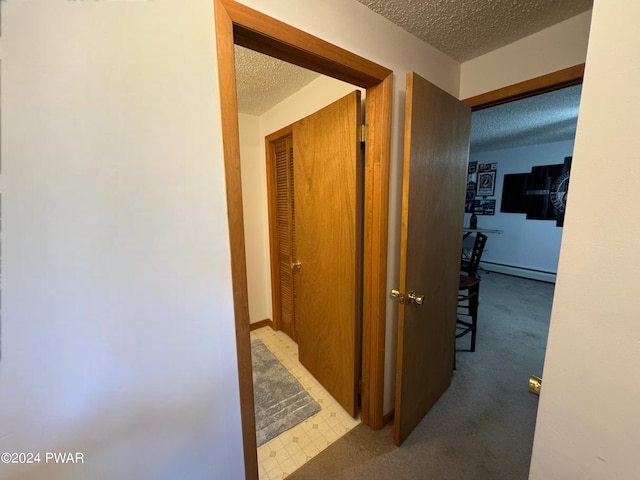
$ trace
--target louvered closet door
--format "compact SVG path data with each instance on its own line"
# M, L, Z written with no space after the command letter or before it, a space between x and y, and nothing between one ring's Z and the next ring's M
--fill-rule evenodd
M280 292L280 328L296 342L296 321L295 317L296 309L295 262L296 258L295 225L293 163L292 136L287 136L275 142L276 197L277 201L276 209Z

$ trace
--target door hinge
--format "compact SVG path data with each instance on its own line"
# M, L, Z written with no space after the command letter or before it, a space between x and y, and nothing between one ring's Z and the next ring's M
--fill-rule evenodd
M360 395L364 394L363 393L364 388L362 379L359 379L358 382L358 394Z
M365 143L367 141L368 137L368 125L366 124L361 124L359 128L359 135L360 141L361 143Z

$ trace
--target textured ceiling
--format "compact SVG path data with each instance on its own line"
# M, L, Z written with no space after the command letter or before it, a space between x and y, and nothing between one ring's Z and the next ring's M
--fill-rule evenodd
M592 7L592 0L356 0L375 12L385 17L395 24L461 63L501 47L586 11Z
M515 41L588 10L592 7L593 0L356 0L451 57L462 62L478 56ZM471 149L475 152L572 139L575 135L580 88L567 89L475 112L472 119ZM236 46L236 72L238 95L238 108L241 113L259 115L268 110L318 77L317 73L288 64L264 55Z
M238 105L239 112L254 115L260 115L305 86L320 75L318 73L290 64L236 45L235 50Z
M477 152L488 151L568 140L573 140L575 136L582 85L578 85L477 111L472 114L471 137L471 152Z

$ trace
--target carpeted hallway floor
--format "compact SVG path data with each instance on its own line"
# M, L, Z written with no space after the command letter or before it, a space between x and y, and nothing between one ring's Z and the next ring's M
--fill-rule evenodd
M378 432L361 424L287 478L294 480L309 479L428 480L520 480L528 477L538 398L527 391L529 377L534 374L541 377L554 289L551 284L493 273L482 275L479 323L476 353L457 352L457 369L454 373L451 386L400 448L393 446L393 424ZM459 339L459 346L465 349L468 338Z

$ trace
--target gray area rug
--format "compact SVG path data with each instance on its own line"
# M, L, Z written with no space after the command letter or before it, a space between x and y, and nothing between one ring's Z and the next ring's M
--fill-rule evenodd
M251 344L256 425L257 445L259 446L291 428L320 411L321 407L304 389L300 384L268 349L261 340L253 340Z
M527 391L528 379L531 374L542 375L554 285L493 273L482 274L478 328L477 349L474 353L458 352L456 369L450 387L400 448L393 445L393 424L388 425L377 432L363 424L359 425L289 476L287 480L314 480L318 479L345 480L363 479L372 480L526 480L528 475L538 402L538 398ZM468 348L469 336L458 339L459 348Z

